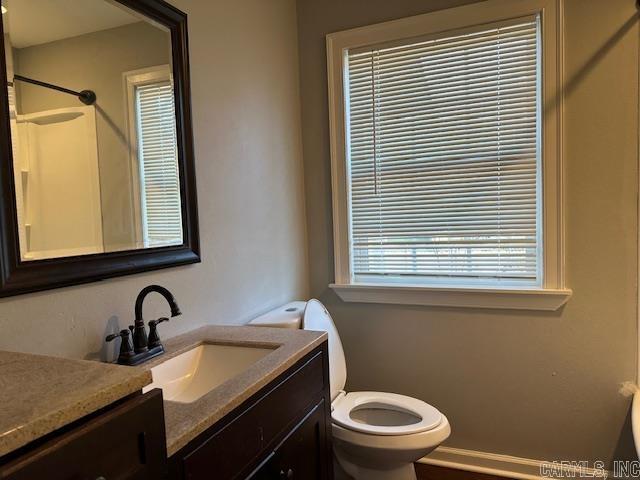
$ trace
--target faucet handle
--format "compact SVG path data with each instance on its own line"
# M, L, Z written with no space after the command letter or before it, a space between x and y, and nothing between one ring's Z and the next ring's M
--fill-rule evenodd
M124 329L116 334L112 334L108 335L105 339L108 343L112 341L121 336L122 340L120 347L119 357L120 359L132 356L134 353L132 344L130 338L131 333L128 329Z
M108 335L105 339L106 342L110 342L120 337L124 337L129 335L130 334L129 330L125 329L121 330L118 334L112 334Z
M148 322L150 328L157 326L160 323L169 321L169 318L165 317L162 317L156 320L152 320Z
M148 322L149 327L148 348L150 349L161 345L160 339L157 330L157 325L161 323L169 321L169 318L165 317L162 317L156 320L152 320Z

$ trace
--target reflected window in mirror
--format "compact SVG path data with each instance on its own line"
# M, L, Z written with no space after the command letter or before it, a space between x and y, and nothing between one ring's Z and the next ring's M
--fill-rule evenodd
M173 87L169 65L164 65L145 69L124 73L126 83L130 154L134 187L134 198L136 209L136 238L139 246L147 247L182 244L182 223L175 123L174 98Z

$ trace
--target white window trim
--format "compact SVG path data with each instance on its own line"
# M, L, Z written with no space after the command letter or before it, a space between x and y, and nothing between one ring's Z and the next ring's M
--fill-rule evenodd
M565 287L564 260L562 133L563 94L562 89L562 0L488 0L464 6L330 34L326 38L327 51L334 241L335 282L329 285L344 301L353 302L538 310L556 310L566 303L573 291ZM519 288L498 288L494 286L473 288L449 286L401 285L353 282L350 262L347 162L343 75L347 50L364 46L437 33L538 14L541 20L542 58L542 100L544 121L542 134L543 264L543 287Z
M143 199L141 191L141 167L138 152L138 135L136 117L136 111L135 88L139 86L172 79L170 65L166 64L129 71L123 73L125 105L127 128L127 144L129 148L129 161L132 181L131 188L134 207L135 237L136 245L140 248L149 248L144 234Z

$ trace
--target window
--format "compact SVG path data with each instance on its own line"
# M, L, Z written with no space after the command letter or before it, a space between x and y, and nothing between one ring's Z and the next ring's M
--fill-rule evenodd
M174 93L169 66L161 66L137 71L124 73L128 100L130 145L134 146L131 157L134 174L134 196L137 200L137 235L140 243L147 247L182 244L182 220L175 123Z
M552 36L543 29L555 14L552 1L517 2L528 9L514 12L514 4L497 0L331 35L328 40L332 121L332 149L336 254L336 290L345 300L428 304L555 309L569 297L561 282L561 262L554 262L547 249L557 254L559 231L550 209L559 210L559 201L543 187L558 170L559 161L553 136L547 137L560 110L543 99L544 81Z
M348 164L350 192L351 250L354 279L370 280L392 278L398 281L419 282L449 281L453 282L540 285L540 267L538 179L539 163L538 132L539 89L537 80L538 62L538 18L527 18L480 30L433 39L347 52L348 98Z

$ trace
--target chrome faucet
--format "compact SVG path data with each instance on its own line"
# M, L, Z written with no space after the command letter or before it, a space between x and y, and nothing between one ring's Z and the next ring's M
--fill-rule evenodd
M167 301L170 307L171 318L182 314L171 292L162 286L156 285L150 285L141 290L137 297L135 304L135 316L134 325L129 326L129 330L124 329L117 334L111 334L106 337L106 341L109 342L119 337L123 338L118 359L118 363L126 365L137 365L161 354L165 351L160 339L157 330L157 325L170 319L166 317L162 317L156 320L149 321L149 335L147 332L142 313L143 303L147 295L152 292L156 292L162 295ZM129 340L132 335L133 343Z

